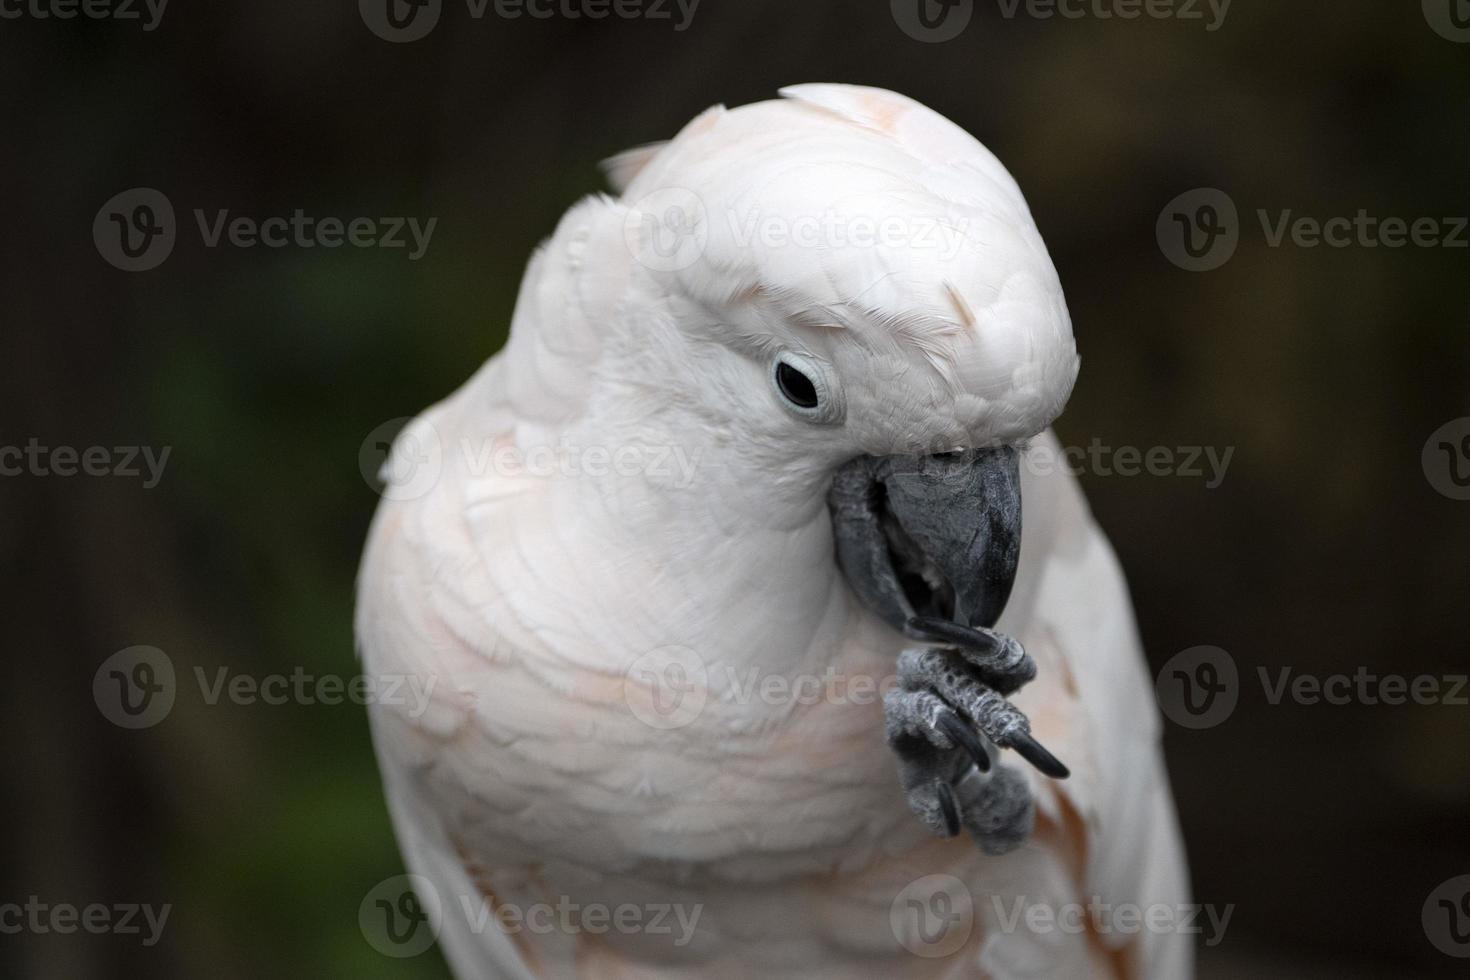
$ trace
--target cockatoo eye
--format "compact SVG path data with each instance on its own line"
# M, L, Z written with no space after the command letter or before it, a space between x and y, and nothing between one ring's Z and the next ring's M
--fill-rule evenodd
M805 420L826 423L839 421L841 416L841 404L824 368L811 358L788 351L779 355L774 362L771 375L773 384L782 403L787 409Z
M805 410L818 408L820 400L814 382L797 368L783 361L777 364L777 381L780 390L787 400L797 407Z

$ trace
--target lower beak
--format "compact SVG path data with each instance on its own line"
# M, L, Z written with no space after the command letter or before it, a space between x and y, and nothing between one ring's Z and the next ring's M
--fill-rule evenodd
M927 456L858 457L839 469L829 495L839 564L855 593L869 609L900 631L917 615L991 629L999 618L1011 593L1019 558L1021 527L1019 451L1008 446Z

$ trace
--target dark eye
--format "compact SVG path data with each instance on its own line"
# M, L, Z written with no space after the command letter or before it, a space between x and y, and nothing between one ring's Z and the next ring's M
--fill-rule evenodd
M774 360L767 376L776 398L786 411L809 423L827 425L841 423L845 413L845 405L837 379L830 366L815 357L799 351L789 349L780 352Z
M805 373L786 361L782 361L777 364L776 375L777 385L782 395L796 407L809 410L817 407L820 401L815 383Z

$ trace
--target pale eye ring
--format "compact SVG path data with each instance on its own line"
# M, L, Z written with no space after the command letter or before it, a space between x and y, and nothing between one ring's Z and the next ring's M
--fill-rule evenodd
M814 358L791 351L784 351L775 358L770 375L772 385L783 407L799 417L809 421L827 423L838 421L841 417L842 407L829 371Z

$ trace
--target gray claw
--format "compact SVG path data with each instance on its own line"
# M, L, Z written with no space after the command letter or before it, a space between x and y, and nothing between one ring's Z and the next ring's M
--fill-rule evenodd
M937 727L956 744L964 748L982 774L991 770L991 759L981 740L957 714L951 710L946 709L937 719Z
M970 722L986 737L999 746L1013 749L1045 775L1064 779L1070 771L1030 734L1029 720L1002 695L982 684L953 657L941 649L907 649L899 658L899 679L906 689L914 691L928 690L934 692L944 704Z
M1010 736L1009 746L1045 775L1058 779L1066 779L1070 774L1069 769L1044 747L1027 731L1018 731Z
M934 789L947 830L947 836L952 837L957 836L962 826L959 808L952 786L946 782L941 781L934 784Z

